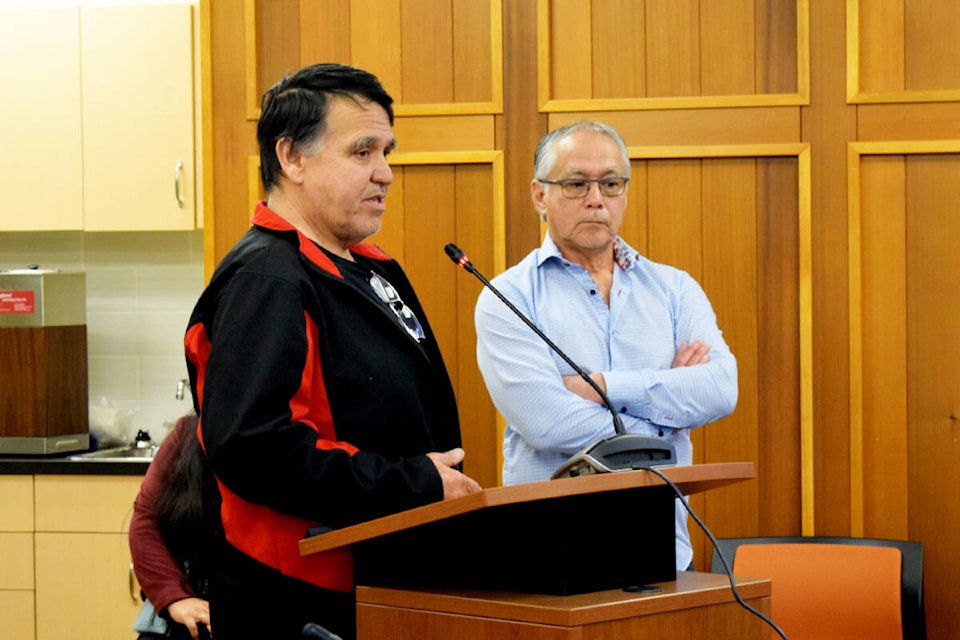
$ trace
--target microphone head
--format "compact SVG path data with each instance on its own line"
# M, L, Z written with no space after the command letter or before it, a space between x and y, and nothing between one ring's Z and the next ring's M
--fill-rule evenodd
M465 269L465 270L473 272L474 268L469 259L463 251L453 243L449 243L445 245L444 249L449 258L458 266Z
M465 253L458 247L453 243L449 243L445 245L444 249L446 253L454 263L458 263L459 265L461 259L465 257Z

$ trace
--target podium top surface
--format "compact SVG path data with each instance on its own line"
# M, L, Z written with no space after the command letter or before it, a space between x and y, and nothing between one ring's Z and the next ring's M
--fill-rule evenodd
M493 507L580 495L666 485L661 478L645 470L637 470L549 480L538 482L490 488L475 494L430 504L304 539L299 542L299 555L309 555L345 546L467 513ZM671 480L686 496L755 478L755 471L753 462L732 462L682 466L658 467L659 471Z

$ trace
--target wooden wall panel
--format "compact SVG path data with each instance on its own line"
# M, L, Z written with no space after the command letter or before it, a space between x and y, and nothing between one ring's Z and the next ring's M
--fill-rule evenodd
M801 225L805 224L801 193L811 188L796 158L786 157L757 158L756 234L757 238L757 337L755 358L757 362L757 462L759 514L755 533L748 525L737 534L793 535L802 530L802 483L804 471L802 456L813 452L801 450L805 430L811 433L814 426L801 410L804 402L812 404L813 398L800 396L804 391L801 376L801 343L805 336L800 327L811 319L801 316L802 301L810 292L801 292L801 255L810 250L801 243L809 241L809 231L801 234ZM724 331L735 332L734 326L724 325ZM745 394L750 390L740 385Z
M960 4L945 0L847 0L847 96L850 103L877 103L955 101L960 100L960 46L955 36L960 28Z
M700 79L699 0L647 0L646 6L648 31L647 36L647 95L652 97L696 96L701 92Z
M960 90L960 42L956 36L960 31L960 3L927 0L923 1L914 1L903 3L906 11L905 21L904 46L906 63L905 68L905 89L910 90Z
M401 0L350 0L349 6L350 44L350 59L346 62L374 73L398 103L404 103L403 88L402 57Z
M960 103L949 103L942 102L928 104L896 103L877 105L860 105L857 110L857 139L861 141L882 140L919 140L960 139Z
M852 528L855 535L903 537L924 543L926 608L930 638L953 638L960 630L955 613L959 600L951 578L960 567L952 548L960 530L960 506L946 497L960 480L954 461L960 453L956 412L960 390L957 360L960 354L960 330L954 319L958 309L956 291L960 289L960 263L951 238L960 230L954 208L960 193L960 140L851 143L850 167L851 309L851 446Z
M930 561L927 604L930 640L959 636L953 614L960 606L946 577L958 572L951 546L958 533L954 512L934 504L954 485L958 414L955 328L945 325L957 313L943 287L954 287L959 267L946 242L956 235L956 149L940 142L960 140L960 52L953 36L960 28L955 0L590 0L448 0L280 0L219 0L212 8L216 253L221 256L248 225L247 158L256 155L251 108L291 55L301 64L327 59L369 68L397 99L398 173L378 243L408 264L439 326L464 417L468 469L489 486L499 481L498 422L473 364L472 304L480 284L456 270L440 252L450 232L488 277L519 260L539 243L541 230L528 196L534 145L547 130L583 118L600 119L620 129L631 149L632 176L623 236L646 255L687 269L705 285L741 365L741 404L733 417L694 432L696 461L751 458L757 465L757 482L697 496L693 503L722 534L903 534L925 543ZM710 551L694 528L700 565ZM861 148L848 166L848 149L859 144L881 145ZM749 145L791 148L744 151ZM939 296L943 310L930 311Z
M805 95L808 90L809 76L809 36L806 31L800 32L800 25L806 27L808 7L805 2L778 1L774 2L757 2L755 7L756 17L756 32L754 36L756 55L755 63L756 73L756 92L762 94L788 94L799 92ZM801 67L805 78L800 80ZM803 20L798 20L798 14L802 13Z
M667 159L648 165L647 209L648 227L647 258L674 265L687 271L699 281L702 276L702 220L700 214L702 200L701 191L701 168L699 160Z
M731 416L702 428L702 462L745 460L758 461L759 430L776 427L758 424L759 399L763 390L759 385L758 312L758 253L757 160L753 158L719 158L702 160L703 271L700 282L712 302L724 338L737 358L739 390L738 406ZM704 515L717 535L734 535L747 529L753 532L759 519L758 482L752 481L725 488L706 497ZM704 543L699 557L708 558L713 551ZM784 213L788 215L796 209L796 203Z
M907 445L906 412L907 374L906 321L905 165L903 155L871 157L861 167L861 217L862 327L860 339L862 343L863 414L861 431L863 478L855 479L852 490L856 506L858 485L862 486L863 514L853 514L853 522L862 517L864 535L902 539L907 538Z
M471 0L453 0L452 29L453 39L451 56L454 68L452 101L457 103L482 102L495 101L492 88L496 82L490 60L494 59L492 50L493 34L502 28L500 24L492 24L493 17L488 3Z
M400 42L401 46L401 85L398 93L405 104L424 103L453 103L453 11L449 0L418 0L413 2L401 2ZM417 43L413 46L404 46L405 43Z
M840 3L821 0L810 6L811 94L810 106L801 108L802 141L811 147L811 184L816 185L811 194L812 229L812 295L813 391L813 419L816 457L814 463L814 513L806 518L803 534L846 535L850 534L849 431L849 380L847 358L849 338L847 256L846 175L847 142L856 136L856 109L846 105L845 69L839 62L845 54L845 31L844 8Z
M324 62L340 63L345 64L351 60L350 45L350 0L300 0L299 19L300 27L304 37L300 38L300 60L305 64Z
M585 118L601 120L615 127L627 141L628 145L657 146L689 145L693 146L782 142L796 142L800 137L800 121L796 108L782 107L772 108L706 109L653 110L643 112L641 118L636 111L578 111L551 113L549 117L549 127L554 128Z
M648 161L632 159L630 180L626 196L627 202L620 234L623 238L637 250L646 255L648 250L648 178L647 171Z
M285 74L294 72L301 67L300 60L301 25L299 0L274 0L270 2L255 2L255 19L256 43L269 43L269 46L256 46L254 53L256 57L256 77L255 94L258 98Z
M807 103L809 93L808 0L713 0L707 4L698 0L593 0L587 3L570 0L537 0L540 48L538 63L541 78L540 107L547 112L596 110L601 111L671 108L699 108Z
M960 227L956 204L960 199L960 146L955 143L950 154L908 156L906 169L907 307L907 398L909 494L909 537L925 544L925 594L928 622L935 631L931 639L960 638L960 599L956 587L956 576L960 574L960 558L955 550L960 536L960 503L954 498L960 483L960 375L960 298L960 254L955 246Z
M551 47L546 53L547 68L549 83L548 95L559 99L583 97L584 88L591 86L591 37L590 28L591 22L590 5L580 0L554 0L548 14L541 11L540 22L548 18ZM542 2L541 6L546 7L548 3Z
M756 27L755 0L715 0L700 4L701 73L700 82L702 95L733 95L754 93L756 89L755 76L755 66L756 52L755 47Z
M641 2L634 0L593 0L590 21L592 27L590 37L592 45L592 66L589 72L592 83L592 98L614 98L640 96L646 95L646 19ZM573 85L573 97L576 97L577 85ZM556 38L560 43L564 43L564 39Z
M856 62L859 66L860 89L867 92L894 91L901 91L905 89L904 0L871 0L869 10L859 11L859 31L856 36L860 52L859 58Z

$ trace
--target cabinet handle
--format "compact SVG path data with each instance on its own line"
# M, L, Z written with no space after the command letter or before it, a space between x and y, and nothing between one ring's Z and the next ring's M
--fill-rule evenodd
M129 593L133 605L139 605L140 603L138 596L136 592L136 580L135 576L133 563L131 562L129 566L129 576L128 581L129 589Z
M184 163L182 161L178 161L175 168L175 197L179 208L183 208L185 203L182 196L182 179Z

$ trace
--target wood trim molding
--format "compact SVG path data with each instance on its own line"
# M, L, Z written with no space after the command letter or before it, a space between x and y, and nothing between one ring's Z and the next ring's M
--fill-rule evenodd
M797 92L784 94L755 94L735 95L656 97L609 99L572 99L556 100L552 98L551 67L550 0L537 0L537 35L538 91L540 111L550 113L590 111L612 111L725 108L740 107L806 106L810 104L810 35L809 0L796 0L797 12Z
M910 155L960 153L960 140L941 140L923 141L911 140L906 141L852 142L848 144L847 163L848 205L849 334L850 450L850 527L852 536L863 536L865 528L863 405L864 384L863 377L863 302L861 180L862 155Z
M255 121L259 119L260 111L260 98L257 86L257 53L256 18L256 6L257 0L244 0L244 58L245 80L246 110L246 120Z
M199 205L202 215L204 268L205 282L209 282L215 267L215 202L213 185L215 180L214 167L213 109L212 48L212 29L210 0L200 0L194 13L195 18L195 43L197 54L196 65L199 72L194 86L199 98L199 111L197 123L198 150L199 184L197 190L201 198Z
M259 155L248 156L247 167L247 202L251 204L258 202L262 199L261 183L259 170L260 168L260 160Z

